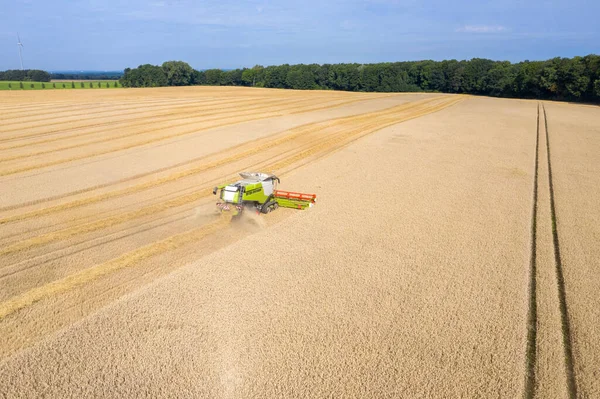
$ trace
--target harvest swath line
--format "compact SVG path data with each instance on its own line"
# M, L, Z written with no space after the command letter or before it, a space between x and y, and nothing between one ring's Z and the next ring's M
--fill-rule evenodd
M258 95L254 94L245 96L232 93L227 95L196 97L186 97L182 98L176 97L158 97L152 100L130 99L119 99L112 101L101 101L85 102L75 106L71 101L43 103L34 103L30 106L4 107L0 107L3 112L1 119L10 119L14 117L22 117L35 116L47 114L54 114L54 110L60 113L68 112L73 109L77 110L84 109L96 109L99 107L120 107L139 108L146 105L161 105L193 103L200 101L221 101L235 98L248 100L253 99L259 100L263 99L272 98L271 96ZM280 96L288 98L292 96ZM49 109L51 112L44 112Z
M98 242L89 247L78 249L72 252L49 259L46 259L41 262L8 272L0 276L0 280L38 267L55 260L71 256L77 253L93 247L98 246L136 234L135 232L109 240L99 242L98 241L130 230L134 230L142 226L166 219L172 219L160 225L161 226L172 223L178 220L189 218L189 216L173 220L172 217L188 212L198 206L192 202L183 206L181 210L162 217L138 224L135 226L125 228L101 237L97 237L81 241L76 244L61 248L15 263L8 265L2 269L17 267L22 264L31 262L36 260L58 252L63 252L69 248L92 242ZM265 170L273 165L271 158L270 160L248 163L241 169L246 170ZM212 187L224 181L237 179L237 174L229 174L211 180L206 187ZM195 188L187 188L157 197L152 199L167 200L171 199L174 195L181 194L195 190ZM315 139L303 145L302 149L318 148L323 139L320 139ZM295 147L280 154L275 158L281 158L285 159L289 154L295 154L299 151ZM112 211L106 211L95 216L107 214ZM150 201L149 199L138 204L138 206L146 202ZM150 230L158 226L155 226L141 231ZM343 135L343 132L335 135ZM74 222L79 220L72 220L69 222ZM283 173L282 176L287 173Z
M8 150L59 141L98 135L102 133L112 133L118 128L123 127L128 129L139 128L146 126L154 126L150 129L137 130L130 135L142 134L195 124L196 122L171 123L170 122L200 118L204 116L209 116L226 115L234 110L238 110L241 105L246 106L243 110L253 106L254 102L236 102L230 107L224 108L220 106L202 109L203 112L187 116L182 116L177 113L171 113L159 115L144 121L132 123L132 119L126 119L84 126L78 126L49 133L34 135L25 139L26 140L41 136L52 136L68 132L75 132L83 129L83 132L30 142L23 143L1 148L0 150ZM289 106L297 103L292 101L284 102L280 101L275 104ZM112 136L114 140L121 138L118 133ZM93 127L95 130L87 131L87 127ZM270 103L261 103L266 108ZM23 141L20 139L15 139L9 141ZM157 127L156 124L163 124L164 126ZM308 100L300 100L303 102L308 102ZM210 112L215 110L220 112ZM90 142L80 144L84 145Z
M201 110L204 112L187 116L174 116L178 113L170 113L156 116L158 120L154 120L138 124L136 126L150 125L154 126L177 120L175 121L187 120L187 122L175 124L169 124L168 127L157 127L139 132L133 132L126 134L118 134L77 144L24 154L0 158L0 162L3 162L46 154L102 143L109 142L154 132L160 132L166 129L170 129L200 123L210 122L252 114L254 114L258 111L272 107L271 102L266 104L262 102L260 106L249 104L246 106L237 105L230 108L217 107ZM101 133L98 131L66 137L64 136L58 138L50 139L32 143L27 143L15 146L0 149L0 150L11 149L22 147L30 147L34 145L56 141L69 139L73 137L79 138L81 137ZM300 103L308 102L308 100L283 102L281 101L271 101L280 107L270 112L283 112L288 109L286 106L291 106L296 107ZM227 118L219 117L219 115L230 115L234 109L236 111L235 115L229 116ZM165 116L172 116L172 118L162 119ZM103 130L113 132L113 128ZM206 130L208 128L201 128L198 131ZM210 112L213 110L219 110L219 112ZM205 116L214 116L210 118L205 118ZM130 129L132 124L127 124Z
M0 176L5 176L34 170L62 164L97 156L104 155L133 148L186 135L201 132L210 129L232 125L250 121L263 119L268 117L281 116L285 109L281 109L263 114L256 115L256 111L249 112L249 116L245 118L240 118L238 114L230 117L215 118L208 121L229 120L234 119L231 121L203 128L199 128L146 140L121 146L116 149L110 149L99 151L89 154L62 159L45 163L0 171ZM198 122L188 122L177 126L195 124ZM311 108L300 112L308 112L315 109ZM335 104L331 107L337 107L345 104ZM136 135L146 134L147 132L131 134Z
M554 191L552 175L550 146L547 114L544 106L542 103L545 124L546 136L546 146L548 162L548 175L550 194L550 207L552 223L553 246L557 280L561 319L563 343L567 380L567 390L571 399L577 398L577 388L575 376L573 355L572 348L572 339L569 319L568 314L564 275L560 251L559 239L558 235Z
M321 137L312 140L308 142L297 145L293 148L277 154L276 156L270 157L267 161L262 160L258 162L254 161L245 165L241 170L262 170L271 166L273 160L293 155L305 148L313 147L318 143L322 142L325 138ZM125 205L119 208L112 208L108 211L94 213L94 217L103 216L109 216L117 211L124 210L133 206L138 208L143 205L153 200L162 200L166 201L180 195L196 191L197 187L192 186L187 188L171 192L157 196L152 196L152 199L142 201L138 201L133 205ZM207 182L205 186L207 189L226 180L236 180L238 175L225 173L218 178L214 178ZM11 238L22 236L26 234L31 234L40 235L36 233L47 229L47 227L41 227L41 228L13 234L1 238L2 240L13 237ZM60 223L54 223L52 227L58 227L65 224L71 224L79 222L90 222L89 217L82 217L78 219L73 219ZM337 135L344 134L344 132L336 133ZM245 158L239 158L234 161L242 160ZM207 171L214 169L214 167L206 170ZM190 203L191 207L194 207L193 203ZM112 198L122 197L119 195ZM143 191L139 189L136 193ZM229 165L229 162L224 163ZM174 181L166 182L173 183ZM284 142L278 144L285 144Z
M153 184L153 186L157 186L166 182L170 182L178 178L185 177L191 174L190 172L199 173L221 166L227 165L234 162L265 151L266 150L291 141L308 133L319 133L323 128L321 125L330 123L324 122L310 124L299 127L300 130L291 135L284 136L280 139L267 143L259 148L253 148L242 154L235 154L229 158L221 159L209 165L203 165L201 171L189 171L184 175L181 173L164 178L160 181L148 182ZM57 233L63 231L63 238L68 238L81 232L98 231L97 225L88 222L86 230L78 230L74 231L73 228L58 231ZM139 209L132 213L138 217L146 216L164 208L164 202L149 206L150 208ZM207 196L213 185L206 185L204 188L205 192L199 197L195 197L197 188L188 188L180 191L193 191L187 196L193 196L191 200L187 197L181 205L187 204L203 197ZM43 240L43 242L50 242L55 241L53 238L55 233L47 233L25 241L20 240L21 243L31 243L31 240ZM122 215L116 215L110 218L102 219L98 222L105 224L101 227L108 227L115 224L115 220L119 220ZM360 126L352 131L343 131L337 135L347 135L350 133L358 132L365 129L365 126ZM320 147L320 142L328 139L328 137L322 137L312 141ZM138 187L129 188L130 193L142 191L142 188ZM221 179L229 178L233 179L237 175L223 175ZM115 198L124 195L121 191L112 196ZM170 199L176 201L181 200L182 196ZM130 217L126 217L124 221L130 220L132 212L129 212ZM171 193L161 197L171 196L178 193ZM46 208L51 210L56 211L56 208ZM413 108L417 105L413 105L406 108ZM294 151L302 150L301 146ZM10 253L11 244L7 249ZM100 200L107 199L101 196ZM343 127L334 126L340 129L344 128ZM0 255L4 253L0 250ZM174 206L168 206L169 209ZM143 187L146 189L151 187ZM217 179L216 183L220 182ZM39 213L35 216L40 216Z
M169 118L164 118L158 121L140 122L132 125L138 127L148 125L154 126L158 123L164 123L186 119L195 119L207 115L226 115L231 113L231 109L247 111L254 110L254 114L258 110L271 108L271 102L283 107L271 112L286 112L290 110L294 113L302 113L329 108L334 108L363 100L328 100L315 107L306 108L301 107L297 104L308 103L314 103L314 99L301 99L299 100L290 100L286 102L279 100L274 100L267 103L262 103L258 106L255 105L250 108L245 108L241 109L235 107L223 109L222 107L218 107L207 109L210 110L215 109L221 111L217 113L211 112L206 112L185 117L177 116ZM93 135L105 132L111 132L115 129L113 127L93 131L43 140L31 143L26 143L2 148L1 150L6 150L69 139L74 137L79 138L84 136ZM45 133L40 135L42 136L61 133L71 130L78 130L93 126L99 127L103 127L107 125L122 124L129 128L133 127L129 120L118 121L84 126L80 126L52 133ZM169 124L168 126L150 129L130 134L130 136L140 134L194 124L197 122L183 122L185 123ZM220 120L239 117L239 113L226 118L205 119L201 122ZM127 136L117 136L113 139L119 139ZM79 145L85 145L93 142L88 142ZM39 136L37 134L30 137L35 137ZM254 104L254 102L250 102L247 104ZM219 127L214 125L212 128Z
M35 119L31 118L31 114L25 115L26 121L29 124L36 122L43 122L39 125L28 125L24 127L27 129L50 126L58 124L71 122L72 120L77 121L79 117L83 116L87 118L91 118L103 115L104 117L114 115L122 115L122 111L136 110L140 109L144 111L131 113L132 114L148 112L149 110L164 109L179 109L196 108L204 103L218 103L220 102L208 99L200 99L193 101L187 100L165 103L164 102L149 106L136 104L135 106L116 104L99 108L95 105L86 106L53 113L51 109L48 113L35 114L36 117L43 116ZM14 121L16 122L3 123L3 127L15 125L23 125L23 121ZM52 120L59 120L62 122L56 123L46 123ZM222 102L226 103L232 99L223 99ZM66 112L67 116L61 116L59 115ZM85 111L83 112L73 112L73 110L78 111ZM241 98L237 101L244 101ZM43 115L53 115L51 117Z
M2 212L42 203L62 199L71 196L77 195L92 191L135 180L172 169L198 162L212 157L222 153L234 150L263 141L268 138L278 137L282 135L281 131L265 137L252 140L248 142L242 143L229 148L221 152L213 153L205 155L172 165L114 181L63 194L23 203L6 207L0 208L0 212ZM0 224L6 223L1 220L0 219Z
M181 116L177 113L172 113L157 115L155 120L135 124L136 128L150 124L154 128L135 132L124 135L115 134L115 135L68 146L60 147L27 154L21 154L0 159L0 161L7 161L56 152L100 143L113 141L136 136L184 126L235 118L248 115L258 115L256 111L269 110L268 113L278 113L291 111L290 114L303 113L317 110L338 107L355 101L342 102L336 100L323 102L320 106L309 108L303 108L300 104L308 103L313 104L314 100L304 99L305 100L263 102L259 105L254 105L242 103L228 108L218 107L206 109L202 109L203 113L198 113L187 116ZM62 136L30 143L25 143L2 148L0 150L8 150L70 139L74 137L79 138L104 132L113 132L115 127L67 136ZM220 125L199 128L198 132L219 127ZM132 125L129 120L120 122L128 128L132 129ZM173 124L172 121L181 121L186 119L187 122ZM157 124L168 124L169 125L156 127ZM208 112L212 110L217 110L220 112ZM219 115L227 115L227 117L219 117ZM234 109L236 114L231 115ZM210 115L212 118L203 118ZM274 107L271 103L277 104ZM173 116L167 118L164 116ZM197 130L189 130L193 132Z
M56 260L67 258L81 252L129 237L183 220L188 219L190 215L180 216L189 212L192 207L171 214L144 222L132 227L127 227L101 237L90 238L68 247L54 250L17 263L11 264L8 268L15 268L0 275L0 280L2 280L33 269L38 268ZM64 253L65 249L70 249L73 248L72 252ZM140 228L148 225L148 227L141 229ZM50 257L58 253L58 256ZM164 222L156 224L161 221Z
M59 113L68 112L73 109L78 110L83 108L92 110L107 107L123 107L135 109L145 105L156 105L183 104L187 103L192 104L199 101L224 101L233 99L246 100L251 100L253 99L257 101L274 98L293 98L293 95L284 94L277 96L267 96L258 94L246 95L241 95L238 93L217 94L219 95L200 97L186 97L182 98L176 97L158 97L152 100L130 99L118 99L113 101L85 102L75 105L70 101L43 103L33 103L29 106L6 107L0 106L1 115L0 120L11 119L15 117L25 117L42 115L47 114L54 114L56 109ZM337 97L329 96L314 95L314 99L321 98L339 99L347 98L347 96L341 96ZM33 112L42 110L42 113ZM57 104L63 104L58 107ZM44 112L47 110L51 112Z
M0 225L8 223L46 215L52 213L90 204L139 192L167 183L221 166L258 153L295 139L303 135L318 132L333 123L340 124L349 122L356 123L366 118L371 119L385 114L385 112L392 113L409 110L442 98L437 97L417 102L404 104L387 110L347 117L330 119L329 120L305 124L292 129L281 137L272 140L258 139L265 142L257 145L257 141L251 142L252 146L243 152L237 152L227 157L190 169L175 173L165 177L138 185L88 198L83 199L10 217L0 219Z
M188 243L198 240L224 226L229 222L229 218L223 216L216 221L197 229L177 235L173 236L168 239L142 247L134 251L130 252L110 261L81 271L64 278L31 290L24 293L7 301L0 303L0 320L5 317L46 297L59 294L85 284L120 269L131 266L145 259L182 246Z
M128 127L131 127L129 116L141 114L139 113L119 113L118 115L127 117L115 121L96 123L52 130L47 132L28 134L29 135L14 136L6 138L0 138L0 142L7 142L65 133L71 131L76 131L89 128L111 125L127 124ZM323 104L338 102L342 105L366 100L361 97L356 97L350 100L342 98L318 97L313 97L296 100L292 97L283 97L275 99L269 98L268 103L272 102L280 105L282 101L317 102L325 103ZM256 99L250 99L245 98L241 99L228 99L221 102L215 101L203 105L214 105L235 104L239 103L246 104L256 104ZM79 133L75 135L61 136L56 139L43 140L32 144L36 144L49 142L76 137L109 131L111 129L103 129L99 131ZM27 143L23 145L2 148L7 149L28 146L32 143ZM134 123L134 126L141 126L151 124L147 122ZM223 110L221 106L210 108L211 109ZM318 106L310 110L322 109L322 107ZM394 94L378 97L383 98L395 95ZM169 109L169 104L160 108ZM170 118L166 120L179 120L176 118ZM69 124L74 122L65 122L62 124ZM203 111L208 110L204 107ZM145 111L140 112L145 114ZM162 116L168 116L169 114Z
M212 186L207 186L189 194L174 198L166 202L155 204L141 209L99 220L75 227L44 234L9 245L0 251L0 256L56 241L63 240L78 235L92 232L131 220L156 213L164 210L188 204L210 195ZM420 116L427 113L434 112L457 102L457 100L453 100L444 104L421 110L400 119L392 114L391 119L373 122L373 118L371 114L362 115L360 119L370 122L366 125L360 125L353 130L343 132L339 134L347 137L362 132L368 134L387 126ZM315 149L309 152L305 151L281 163L271 165L271 170L280 168L300 158L315 152ZM335 138L324 137L315 147L319 150L331 143L335 144L340 141ZM227 164L245 158L238 154L228 159L221 160L214 167ZM271 148L285 141L289 141L294 138L285 137L277 143L268 143ZM314 132L319 131L320 126L309 126ZM349 121L353 125L359 121L353 118ZM303 130L297 133L297 135L307 132ZM257 153L261 151L256 149L251 153ZM141 191L137 186L134 191ZM320 143L325 140L325 144Z
M0 107L3 112L0 116L0 120L9 120L17 118L27 118L27 122L44 121L63 118L60 114L67 114L66 118L73 116L72 111L80 111L85 110L87 111L76 115L85 116L96 115L100 113L114 112L121 110L130 110L143 109L162 108L171 106L178 107L192 106L199 103L211 102L215 103L220 102L225 102L233 100L244 101L253 101L257 102L275 98L282 100L294 98L296 96L285 94L274 96L263 96L259 95L247 96L239 96L231 94L225 97L211 97L193 98L154 100L150 101L128 100L118 100L118 102L112 102L86 103L79 105L66 105L63 107L58 107L54 104L47 107L47 113L45 108L41 109L45 112L31 112L31 110L40 111L39 107L24 108L17 111L8 112L4 109ZM336 100L343 100L348 98L348 96L314 95L307 96L315 100L325 99ZM28 118L43 116L51 114L51 118L46 117L33 120ZM356 99L367 99L360 96L355 96ZM383 98L390 95L388 94L377 98ZM13 124L17 124L22 122L14 122Z
M34 303L46 297L59 294L108 274L115 270L131 266L146 258L150 257L198 240L207 235L207 225L203 227L186 232L146 246L126 254L113 260L76 273L62 279L28 291L0 304L0 319L8 315ZM339 137L329 138L323 142L317 144L312 148L303 151L291 158L287 158L272 165L275 169L284 167L335 146L343 145L393 124L437 111L455 104L463 99L458 98L427 108L415 113L406 115L399 119L386 119L384 126L372 121L365 126L340 134ZM217 230L222 226L218 224L210 225L209 229ZM165 209L172 208L171 204L159 204ZM180 203L183 198L189 199L189 195L168 202L176 201ZM196 196L202 192L190 194Z
M98 122L75 126L67 128L62 128L48 131L16 136L8 137L0 139L0 142L16 141L59 134L97 127L104 128L98 131L79 133L72 135L68 135L60 136L60 139L68 139L106 132L112 131L103 127L109 126L113 127L121 125L126 125L132 127L129 123L133 120L137 120L140 118L131 118L148 112L144 111L135 112L118 113L119 119L106 122ZM231 105L231 107L226 109L234 109L241 104L253 106L257 102L253 100L229 100L222 102L212 102L204 105L210 107L201 108L202 113L199 115L213 115L207 111L222 110L224 105ZM178 120L178 118L169 118L170 116L179 115L177 109L172 112L155 116L152 121L135 122L133 126L141 126L156 124L155 118L162 118L166 121ZM66 121L62 122L58 122L54 125L68 125L74 123L73 121ZM266 104L282 102L280 100L268 100ZM168 105L163 108L168 111L172 109ZM40 143L48 141L40 141Z

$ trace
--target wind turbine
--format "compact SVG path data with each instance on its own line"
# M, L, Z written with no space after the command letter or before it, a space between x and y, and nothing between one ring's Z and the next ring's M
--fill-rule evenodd
M22 50L23 46L24 48L23 43L22 45L18 32L17 34L18 41L17 43L19 51L19 55L20 59L21 70L23 70Z

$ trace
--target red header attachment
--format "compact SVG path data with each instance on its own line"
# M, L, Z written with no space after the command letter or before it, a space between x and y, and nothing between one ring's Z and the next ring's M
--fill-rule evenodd
M307 194L303 193L291 192L279 190L275 190L273 195L277 198L284 198L294 200L299 200L308 201L312 203L314 203L316 199L316 194Z

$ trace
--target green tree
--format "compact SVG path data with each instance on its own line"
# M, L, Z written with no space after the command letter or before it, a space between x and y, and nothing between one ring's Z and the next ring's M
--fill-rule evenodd
M118 81L115 81L114 83L114 87L117 88L118 86Z
M277 88L291 88L288 86L287 79L290 68L289 64L284 64L279 66L270 66L265 68L260 79L257 80L256 86L260 87Z
M75 83L73 82L71 82L71 88L75 88Z
M8 85L9 90L10 89L12 89L12 85L10 82Z
M41 85L42 89L45 89L45 83L42 83Z
M20 89L24 89L24 87L23 82L19 82Z
M222 70L218 69L210 69L205 71L204 70L205 78L205 83L208 85L216 86L221 84L221 76L223 72Z
M31 83L30 86L31 89L34 89L35 88L34 83Z
M430 60L421 61L368 64L283 65L262 67L257 65L249 69L194 71L188 64L177 61L169 61L160 67L145 64L133 69L127 68L120 80L122 87L151 87L169 85L199 84L220 85L239 85L274 88L327 89L354 91L397 92L408 91L433 91L455 93L469 93L495 96L566 99L580 101L600 101L600 56L589 55L584 57L558 58L545 61L525 61L515 64L505 61L495 61L477 58L467 61L448 60L439 62ZM28 73L23 71L7 71L2 74L7 81L7 76L29 78Z
M167 86L168 84L167 76L163 68L158 66L154 66L149 64L145 64L133 69L126 68L123 75L120 80L120 82L123 87L154 87Z
M249 69L245 69L242 71L241 80L243 85L255 87L256 86L264 85L264 81L261 79L264 74L264 67L260 65L256 65Z
M200 71L194 70L192 76L191 84L194 85L200 85L205 84L205 76L204 72Z
M53 87L55 90L56 86L56 83L53 83Z
M82 88L86 87L84 85L84 82L80 82L80 87Z
M172 86L184 86L191 85L192 81L193 69L190 65L185 62L181 61L167 61L162 64L162 69L164 70L167 77L167 85Z
M66 86L64 82L62 85L63 90L65 87L66 89Z
M39 82L50 82L51 78L51 76L48 72L40 70L30 70L26 71L26 76L27 80Z
M299 65L291 66L287 74L286 79L287 86L293 89L303 89L303 90L316 88L315 78L315 74L313 73L308 65L303 65Z
M561 84L564 88L561 97L579 100L586 90L590 82L590 78L585 75L585 66L582 57L575 57L572 59L567 59L565 58L560 60L557 72Z

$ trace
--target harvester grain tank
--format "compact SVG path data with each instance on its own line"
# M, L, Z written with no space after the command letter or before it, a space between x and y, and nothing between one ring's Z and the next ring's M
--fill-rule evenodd
M218 186L213 189L213 194L220 196L216 206L222 211L231 211L236 215L242 213L244 209L253 209L261 213L268 213L280 207L299 209L305 209L313 206L316 200L316 195L277 190L277 186L280 181L278 177L272 174L249 172L240 173L242 179L234 183L224 184Z

